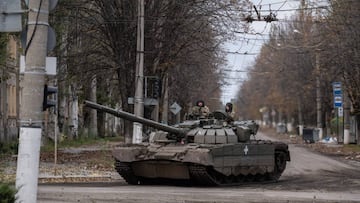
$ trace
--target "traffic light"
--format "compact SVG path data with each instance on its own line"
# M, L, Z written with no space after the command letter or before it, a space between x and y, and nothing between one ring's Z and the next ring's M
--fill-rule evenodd
M56 105L56 94L58 90L58 88L56 87L45 85L44 88L43 106L43 111L44 111L49 108L57 106ZM48 98L52 95L54 95L55 97L51 98Z
M157 78L154 80L153 93L153 98L157 98L161 97L161 87L162 89L161 84L161 79Z

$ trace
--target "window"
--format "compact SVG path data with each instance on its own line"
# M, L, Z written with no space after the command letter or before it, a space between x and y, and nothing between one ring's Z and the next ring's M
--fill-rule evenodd
M16 117L17 115L17 101L16 86L10 85L7 87L8 109L8 116L11 117Z

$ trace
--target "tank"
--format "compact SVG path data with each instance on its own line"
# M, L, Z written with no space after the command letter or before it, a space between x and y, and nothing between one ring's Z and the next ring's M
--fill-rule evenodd
M148 142L137 144L122 144L115 147L112 153L115 160L115 168L128 184L141 184L176 183L180 182L198 185L217 186L239 185L250 182L272 182L278 180L286 167L287 161L290 161L290 155L287 144L268 140L256 140L255 135L260 126L253 121L242 121L226 122L226 113L219 111L212 112L208 118L196 118L192 120L187 120L174 126L170 126L147 119L138 117L130 113L114 109L85 100L85 106L99 110L133 122L138 122L155 129L150 133Z

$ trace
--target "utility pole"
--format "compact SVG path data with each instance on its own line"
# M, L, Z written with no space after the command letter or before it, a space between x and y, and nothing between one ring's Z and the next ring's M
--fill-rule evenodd
M144 64L144 0L138 0L138 15L137 38L137 43L136 66L135 88L134 107L134 114L139 117L143 117L144 113L144 101L143 90L144 72L143 68ZM134 122L133 129L133 140L132 138L133 143L141 143L142 141L142 124L138 123L139 122Z
M298 109L298 113L299 127L298 125L299 129L299 136L303 136L303 132L304 126L302 112L302 103L301 103L302 101L300 96L298 96L298 104L297 102Z
M42 126L44 114L43 109L43 98L45 79L45 64L47 49L48 21L49 0L28 0L29 11L28 16L27 44L25 50L25 70L23 80L21 83L22 90L20 114L19 121L20 130L19 139L19 149L17 161L16 182L16 187L18 191L17 196L17 202L34 203L37 201L37 190L39 166L40 148L42 130Z
M344 129L344 144L349 144L350 142L350 104L347 92L348 91L344 91L344 118L344 125L343 123Z
M323 131L322 118L322 114L321 95L321 85L320 76L321 72L320 70L319 53L320 55L319 50L316 50L316 71L316 100L317 118L317 127L319 131L319 140L322 140L323 136Z

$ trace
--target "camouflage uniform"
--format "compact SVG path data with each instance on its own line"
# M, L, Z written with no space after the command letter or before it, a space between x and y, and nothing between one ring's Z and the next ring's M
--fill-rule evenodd
M209 108L206 106L203 100L198 100L195 105L195 106L192 107L191 111L191 115L197 117L208 117L208 116L210 112Z
M206 106L202 107L198 106L196 106L192 107L192 109L191 114L193 115L207 117L209 115L210 111L208 107Z
M235 113L233 110L233 106L232 103L227 103L225 107L225 111L228 117L227 121L229 122L234 121Z

